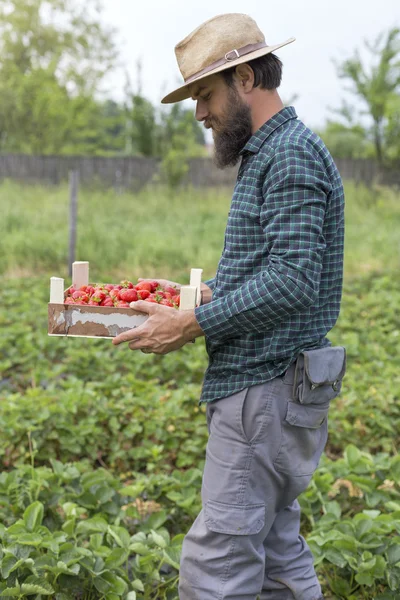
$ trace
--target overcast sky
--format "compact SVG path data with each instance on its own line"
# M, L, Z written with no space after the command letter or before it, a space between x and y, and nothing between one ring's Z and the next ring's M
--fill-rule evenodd
M183 83L175 58L174 46L201 23L216 15L229 12L245 12L255 19L265 36L267 44L272 45L294 36L297 41L278 50L277 54L284 63L281 95L285 101L296 93L299 97L294 104L300 117L311 127L320 127L331 114L328 110L328 106L339 107L344 96L343 90L344 82L338 79L332 59L342 60L353 55L355 48L362 49L364 39L374 40L378 34L394 26L400 26L400 0L297 0L266 1L262 0L198 0L103 0L105 21L119 30L117 37L121 47L121 58L127 68L135 85L137 77L136 63L139 58L142 62L142 93L154 103L158 103L164 95ZM111 93L117 100L123 96L124 76L121 68L106 81ZM186 101L187 106L194 106L193 101ZM364 49L362 55L369 58Z

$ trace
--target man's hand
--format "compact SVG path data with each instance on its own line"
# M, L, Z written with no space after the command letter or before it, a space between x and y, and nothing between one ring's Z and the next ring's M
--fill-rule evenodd
M184 310L180 311L166 306L144 301L137 301L130 304L131 308L137 311L150 315L145 323L136 328L123 333L115 337L111 342L115 345L128 341L130 350L142 350L148 353L165 354L178 349L188 342L193 340L197 337L205 335L197 322L194 310Z

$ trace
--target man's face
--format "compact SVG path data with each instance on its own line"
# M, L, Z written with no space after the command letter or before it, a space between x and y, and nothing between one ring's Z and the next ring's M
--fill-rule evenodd
M236 88L229 87L221 75L217 74L209 77L196 84L192 84L191 88L192 98L197 102L196 109L196 120L203 121L206 128L211 128L214 140L215 158L216 166L222 169L226 167L236 165L240 157L240 152L252 134L252 121L250 108L241 98Z

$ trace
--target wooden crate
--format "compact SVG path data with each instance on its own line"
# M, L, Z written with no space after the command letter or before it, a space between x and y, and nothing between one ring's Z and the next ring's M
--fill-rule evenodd
M50 281L50 301L48 305L48 336L86 337L93 338L112 338L125 331L136 328L147 320L148 316L130 308L65 304L64 301L70 288L64 291L64 280L53 276ZM200 296L201 269L192 269L191 273L190 286L181 286L181 299L180 310L192 309L199 304ZM73 267L72 284L77 290L83 285L89 285L89 262L74 262Z

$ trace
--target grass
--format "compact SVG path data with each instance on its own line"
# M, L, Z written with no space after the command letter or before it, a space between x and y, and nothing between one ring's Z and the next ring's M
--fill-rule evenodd
M195 189L183 189L173 194L163 188L145 188L138 194L117 194L112 190L80 190L79 197L76 260L89 260L93 280L144 277L178 278L184 282L192 266L203 268L205 278L213 277L223 245L224 230L229 209L231 190ZM6 180L0 186L1 219L0 224L0 274L6 277L41 275L67 276L69 207L67 186L51 187L22 185ZM346 239L345 272L347 277L370 272L396 269L400 262L400 194L385 188L370 189L347 182L346 187Z

